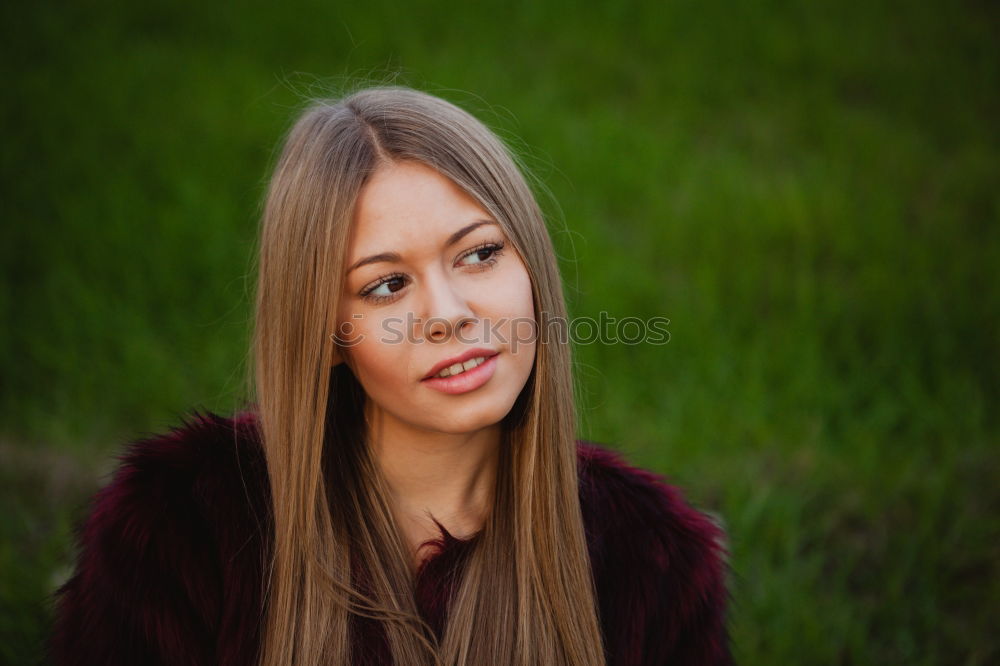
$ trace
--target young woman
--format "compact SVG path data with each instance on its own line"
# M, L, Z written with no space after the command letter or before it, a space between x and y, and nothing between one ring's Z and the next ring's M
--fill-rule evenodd
M231 418L198 413L169 433L132 442L114 479L97 494L80 538L75 575L58 590L50 657L57 664L318 664L625 665L729 663L723 531L660 477L630 465L606 447L575 439L570 344L547 324L565 322L566 312L555 256L539 207L509 151L481 122L444 100L406 87L364 88L340 100L314 102L291 128L270 184L261 228L254 342L255 402Z

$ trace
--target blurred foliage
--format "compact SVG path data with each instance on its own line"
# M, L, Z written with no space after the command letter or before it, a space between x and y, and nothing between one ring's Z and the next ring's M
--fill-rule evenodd
M997 434L1000 219L998 124L1000 113L1000 12L994 3L811 2L799 1L627 3L512 2L392 4L376 0L358 4L42 2L2 6L2 207L0 314L0 503L0 661L23 663L37 657L51 613L47 595L69 574L71 534L124 438L165 428L194 406L227 411L245 395L243 382L258 209L275 148L306 95L332 94L359 81L406 83L446 97L479 115L516 149L539 179L574 316L670 317L668 345L580 345L576 350L582 436L612 444L681 485L693 503L723 516L732 542L733 640L741 664L812 663L986 664L1000 657L995 626L1000 535Z

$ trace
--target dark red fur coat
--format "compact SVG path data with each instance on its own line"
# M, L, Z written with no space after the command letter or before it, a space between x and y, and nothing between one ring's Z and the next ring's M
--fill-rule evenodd
M233 418L197 413L169 433L140 439L128 445L114 478L94 496L88 518L78 531L79 552L74 575L55 593L56 615L48 653L53 664L204 665L254 664L260 639L262 563L271 545L268 514L270 492L263 453L252 412L241 412ZM705 515L687 505L679 491L661 477L630 465L618 454L595 443L578 442L581 501L609 666L731 663L725 614L727 569L722 530ZM437 553L418 570L416 594L420 611L439 635L444 625L451 572L473 540L459 540L443 530ZM388 653L378 626L369 620L357 624L355 653L367 663L386 663Z

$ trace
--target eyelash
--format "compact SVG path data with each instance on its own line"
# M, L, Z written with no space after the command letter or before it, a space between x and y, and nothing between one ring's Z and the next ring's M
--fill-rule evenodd
M468 257L483 251L492 250L492 254L486 259L477 264L471 265L475 271L486 270L493 267L497 262L505 245L504 241L493 241L484 243L460 255L457 260L460 261ZM378 278L375 282L371 283L360 292L359 296L370 304L380 304L395 299L398 292L388 295L371 295L374 290L387 283L397 279L406 279L406 275L399 273L393 273Z

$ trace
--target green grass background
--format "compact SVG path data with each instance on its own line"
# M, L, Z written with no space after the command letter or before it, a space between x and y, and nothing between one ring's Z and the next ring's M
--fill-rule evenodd
M241 396L249 317L250 262L260 201L273 151L303 98L364 80L393 80L437 93L476 113L521 152L553 198L544 195L573 316L670 317L667 345L581 345L577 349L582 435L617 446L637 463L669 475L696 505L723 516L732 543L733 641L741 664L996 664L1000 534L997 450L1000 300L1000 145L1000 11L990 2L790 1L601 3L541 2L313 3L77 2L41 1L0 8L3 137L0 326L0 662L31 663L51 621L48 595L69 574L72 529L126 438L174 425L191 407L231 410Z

